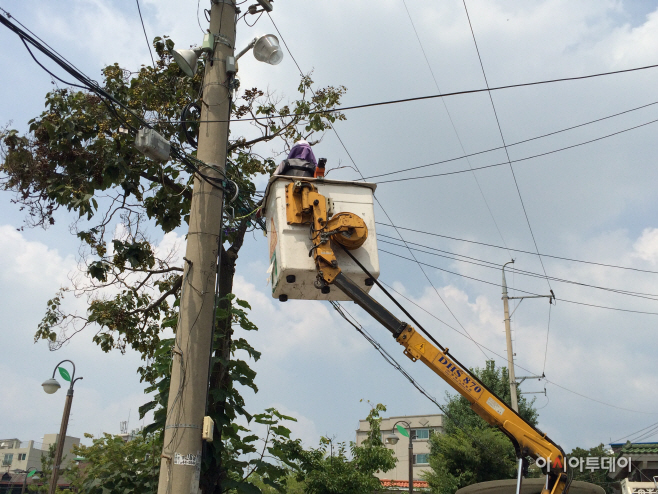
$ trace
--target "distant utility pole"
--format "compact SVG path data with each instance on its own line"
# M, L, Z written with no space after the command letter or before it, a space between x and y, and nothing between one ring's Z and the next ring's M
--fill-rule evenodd
M197 494L199 489L202 443L202 430L207 391L215 297L215 286L223 197L223 191L197 175L194 180L183 279L181 288L180 317L173 353L170 388L158 490L158 494ZM209 166L201 170L206 176L215 178L220 184L226 163L230 105L229 92L225 85L227 77L225 64L226 56L234 56L236 7L234 0L212 0L209 32L214 35L214 45L207 58L203 83L203 98L197 157Z
M505 274L505 267L509 264L513 264L514 260L504 263L502 270L502 297L504 305L506 339L507 343L508 369L509 381L511 400L511 405L514 411L518 412L517 383L514 366L514 356L511 335L511 316L509 312L509 299L515 299L522 300L526 298L547 298L552 299L554 295L539 295L533 296L511 297L508 296L506 279ZM536 378L538 379L544 376L524 376L521 380Z

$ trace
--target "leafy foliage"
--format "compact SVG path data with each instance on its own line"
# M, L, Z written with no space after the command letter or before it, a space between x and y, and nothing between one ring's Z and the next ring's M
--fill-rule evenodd
M33 478L34 483L30 483L27 492L32 493L45 493L49 492L49 488L55 455L56 443L51 443L46 454L42 454L41 459L40 457L41 466L39 470ZM60 469L60 478L68 478L72 468L71 466L67 466L66 468ZM56 494L62 494L64 491L58 488L56 490ZM66 453L62 455L62 464L67 457ZM39 482L35 481L39 478Z
M620 491L617 482L612 483L609 477L607 469L586 470L583 466L582 471L580 467L576 468L568 467L570 476L576 481L583 481L599 485L604 488L607 494L612 494ZM615 456L610 450L605 448L604 444L600 444L589 449L579 448L574 448L568 456L570 459L575 457L585 459L588 457L603 458Z
M134 115L105 101L95 94L64 88L56 88L46 95L46 111L29 122L29 133L23 136L13 128L0 133L0 187L16 194L14 200L27 212L26 225L45 227L55 224L56 210L67 209L80 219L71 226L81 243L81 264L86 276L76 277L71 290L61 290L51 302L34 338L47 340L54 350L76 333L92 326L98 331L94 340L103 350L134 348L150 359L158 346L159 321L173 316L166 300L179 294L182 267L172 264L173 252L157 253L146 229L154 227L162 233L170 232L189 220L193 175L180 161L172 160L165 163L150 160L136 150L133 137L127 130L141 126ZM311 77L304 75L299 86L299 100L283 105L279 99L256 88L245 90L232 104L233 117L265 118L245 127L245 135L233 135L229 142L225 176L238 186L240 194L232 215L225 217L225 239L235 250L222 249L233 265L246 230L254 227L252 218L236 219L257 209L259 201L253 181L256 176L272 173L276 157L260 155L257 146L277 139L282 153L296 140L303 137L315 144L334 121L346 118L339 112L330 112L341 100L345 87L325 87L310 95ZM105 67L100 85L135 113L150 121L161 135L192 155L197 153L187 142L184 130L178 123L185 105L197 101L203 104L202 69L193 78L185 77L170 55L174 43L165 36L153 40L158 57L155 67L145 66L133 73L115 64ZM62 310L62 299L68 291L90 299L88 314L82 317ZM99 294L110 286L121 293L104 297Z
M382 441L380 427L381 419L378 414L387 409L383 404L377 404L372 409L367 418L370 425L370 430L367 438L359 447L352 441L349 446L350 459L348 455L348 447L344 442L338 443L335 448L331 439L322 436L318 449L304 450L299 441L290 442L284 446L291 449L291 459L295 460L299 480L304 480L305 494L363 494L381 490L381 483L374 473L378 471L387 471L393 468L397 460L393 457L393 451L385 447Z
M460 395L448 395L444 428L445 434L453 434L458 428L469 429L484 428L491 427L471 409L469 400ZM495 367L495 360L487 361L484 368L476 368L471 370L487 388L493 392L507 404L511 406L511 400L508 371L506 367ZM534 407L534 398L529 401L520 393L518 399L519 415L527 422L534 426L537 426L538 414Z
M215 472L220 465L222 491L257 492L255 483L267 485L275 489L282 489L290 472L287 466L290 462L286 445L290 439L290 430L280 423L284 421L296 421L291 417L283 415L273 408L269 408L262 413L251 415L245 409L245 401L240 392L240 387L258 391L255 381L256 374L245 361L239 358L239 353L246 354L256 362L262 355L243 338L231 339L230 359L224 361L217 356L212 359L222 364L228 371L229 378L227 386L210 390L209 399L212 403L222 403L222 407L209 407L209 414L215 423L215 437L221 437L221 441L206 444L202 472ZM161 436L164 429L170 385L170 372L171 352L174 343L174 339L164 339L155 353L154 360L150 366L141 370L149 381L154 383L145 391L155 393L153 400L139 408L140 419L153 409L155 421L144 429L145 436L158 432ZM249 304L230 294L221 300L216 315L217 330L214 335L214 350L220 350L226 338L226 331L233 327L238 327L246 331L254 331L258 329L248 318ZM236 419L241 415L250 423L262 425L266 431L264 437L260 437L245 426L237 424ZM222 332L220 324L227 320L231 322Z
M75 447L73 453L85 459L80 464L72 467L68 475L72 487L78 492L84 494L134 494L142 492L156 492L157 488L162 443L158 435L148 434L144 436L138 435L131 440L126 442L123 438L104 433L102 437L94 439L91 446L80 445ZM88 438L94 438L89 434L84 435Z
M488 424L470 408L470 404L462 395L448 395L444 420L444 433L430 436L430 471L426 472L424 477L429 483L432 492L439 494L454 494L458 489L474 483L512 478L516 477L516 453L510 440L496 428ZM470 369L485 385L509 405L511 401L509 385L509 376L506 367L497 368L494 361L488 361L483 369ZM533 405L535 400L529 401L521 394L518 400L520 416L533 426L537 424L538 415Z
M54 351L75 335L89 328L102 351L134 349L140 353L145 364L138 370L156 396L142 411L154 410L156 422L147 432L155 434L162 426L166 414L172 341L160 339L164 329L176 329L183 268L177 261L176 248L160 251L149 236L149 228L160 236L188 223L194 175L181 161L156 162L136 151L130 131L141 126L133 114L88 92L56 87L45 96L45 112L29 121L29 132L23 136L13 128L0 133L0 187L15 194L14 201L27 213L26 226L53 226L59 209L66 210L78 219L70 227L80 242L80 273L71 277L71 286L61 288L47 304L46 312L35 334L35 341L45 340ZM276 141L283 154L301 137L315 145L334 121L346 118L341 113L330 111L339 104L345 88L331 86L310 91L313 82L309 74L300 80L298 101L286 102L257 88L247 89L232 102L232 117L262 118L229 137L226 175L241 191L233 211L224 218L224 242L218 252L222 275L219 284L217 321L210 380L209 413L216 421L215 441L205 454L201 482L204 494L220 492L219 484L245 492L257 492L247 478L254 474L274 486L287 473L283 467L263 459L267 456L283 461L283 448L290 432L278 422L290 419L271 409L256 415L249 414L235 383L256 391L255 372L235 353L241 350L255 360L261 355L243 338L233 339L233 326L248 330L255 329L245 315L249 305L230 296L238 255L247 232L256 228L251 213L257 210L260 202L253 179L274 170L276 153L260 151L259 145ZM156 64L132 73L115 64L104 67L99 85L137 115L151 122L160 134L191 156L196 155L179 123L184 108L190 103L204 104L202 69L193 77L186 77L169 54L175 45L167 36L155 38ZM261 439L236 423L239 414L266 427L266 439ZM67 312L64 297L69 294L88 300L86 314ZM109 439L98 447L114 448ZM199 126L187 123L188 131ZM259 439L266 446L255 448Z

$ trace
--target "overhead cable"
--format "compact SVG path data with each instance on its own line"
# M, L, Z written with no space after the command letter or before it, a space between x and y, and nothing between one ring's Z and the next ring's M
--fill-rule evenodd
M422 43L405 0L403 0L403 4L427 66L439 94L441 94L441 90ZM446 99L440 98L442 104L458 142L462 151L462 158L466 159L468 166L472 169L471 163L453 120L452 116L447 106ZM473 171L472 175L482 198L498 233L503 244L506 245L503 235L496 220L475 172Z
M596 138L572 145L526 157L509 161L505 161L490 165L486 165L468 169L463 169L454 171L435 174L380 181L375 181L374 183L380 184L422 179L466 173L470 171L492 168L502 166L511 163L521 162L578 147L605 139L649 125L658 122L658 118L654 120L628 128Z
M338 112L382 106L440 98L493 91L561 82L587 79L637 71L658 68L658 64L644 66L628 69L598 73L589 75L561 78L534 82L509 85L480 89L459 91L446 93L384 101L364 104L347 106L309 112L308 115ZM273 118L286 118L289 116L279 115L271 115L273 116L232 119L229 122L249 122L257 120L265 120ZM203 123L213 123L226 122L229 120L204 120Z
M467 334L468 332L445 301L425 271L421 264L417 262L417 264L424 276L427 280L434 290L437 296L456 321ZM276 24L268 12L268 16L280 37L287 51L293 60L301 76L304 77L304 74L292 53ZM363 175L355 162L333 124L331 127L339 141L361 178L363 181ZM388 213L375 194L373 197L388 219L392 224L392 221ZM486 358L489 358L479 345L473 339L473 341ZM398 230L397 233L403 243L406 241ZM410 248L409 251L410 255L415 258L413 252ZM312 93L316 95L312 88L310 88Z
M143 29L144 34L147 44L154 69L156 68L156 66L153 55L151 47L146 31L143 19L139 2L139 0L136 0L137 7L141 24Z
M492 282L473 277L445 269L431 264L420 262L414 259L408 258L399 254L380 249L380 251L396 257L421 264L431 268L435 269L457 276L493 286L500 287L499 283ZM581 305L596 308L632 313L647 315L658 315L658 312L643 311L606 306L577 301L570 300L558 297L554 297L554 300L572 304ZM537 296L540 294L537 293L517 288L511 288L513 289L529 295Z
M439 249L412 242L408 244L420 246L426 249L432 250L449 254L449 255L435 253L413 248L418 252L440 257L455 261L462 262L491 269L500 270L501 264L466 256L463 256ZM626 295L651 300L658 301L658 294L631 291L615 288L601 286L550 276L549 280L568 284ZM512 267L508 267L507 272L518 274L529 277L544 278L544 275ZM399 247L403 246L380 238L378 241ZM395 238L379 233L378 237L391 238ZM453 256L458 256L468 258L462 259Z
M641 433L653 427L658 426L658 422L657 422L637 431L631 433L627 435L611 441L610 444L612 444L616 443L621 440L634 436L639 433Z
M581 397L608 407L630 412L643 414L654 415L658 414L658 412L649 412L625 408L585 395L554 382L545 377L542 377L546 382L554 385L563 390ZM388 284L380 280L379 281L389 289L408 301L435 319L439 321L465 338L470 338L466 334L462 333L455 328L446 323L429 311L401 293ZM480 343L481 346L507 363L507 357L504 356ZM536 371L530 370L515 362L515 366L529 373L529 375L536 375Z
M492 244L471 240L430 232L385 223L376 221L375 223L380 225L413 232L447 239L461 242L474 244L482 246L504 250L508 250L504 247ZM541 255L545 257L561 260L612 268L641 272L652 274L658 274L658 271L655 271L616 265L598 262L582 260L543 253ZM508 249L520 253L532 255L537 255L535 252L512 248Z
M8 19L14 19L12 15L2 9L7 18L0 16L0 23L18 35L37 64L53 77L65 84L91 91L97 94L112 113L122 125L126 126L133 135L137 132L136 128L121 115L114 106L116 104L139 122L144 127L151 129L154 128L138 114L100 86L97 82L87 76L57 52L30 31L22 29ZM222 188L223 179L209 176L200 171L197 165L209 166L194 157L189 155L172 143L171 148L172 158L177 159L187 166L192 172L197 174L204 180L215 187ZM71 83L64 80L57 76L38 61L28 46L28 42L52 60L82 85Z
M552 293L552 288L541 256L538 247L534 232L530 222L529 217L520 189L514 170L506 143L491 92L492 91L488 91L489 100L490 100L496 122L509 166L518 195L536 252L546 279L549 289ZM471 21L466 4L466 0L463 0L463 3L475 46L478 58L487 89L489 89L489 85L482 59L478 46Z
M512 143L506 145L508 148L532 141L540 139L599 122L629 113L658 104L657 101L610 115L585 122L562 129L537 136ZM503 146L499 146L457 157L417 166L402 169L380 174L365 177L366 180L405 172L422 168L434 166L454 161L503 149ZM611 134L606 137L617 134Z

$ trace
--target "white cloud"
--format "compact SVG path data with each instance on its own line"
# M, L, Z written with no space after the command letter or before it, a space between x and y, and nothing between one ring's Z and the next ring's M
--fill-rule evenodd
M240 255L235 291L253 305L252 316L261 331L248 337L264 355L256 365L261 392L247 397L254 409L277 405L308 421L299 433L313 445L317 431L352 439L355 421L366 416L357 401L363 397L388 403L391 415L435 411L356 333L326 305L310 302L277 303L262 286L263 272L251 268L268 248L250 239ZM647 127L588 145L515 165L515 173L540 250L555 255L654 270L657 258L655 129ZM490 85L530 81L613 70L655 63L658 13L630 22L625 2L548 0L540 2L467 2ZM316 86L344 84L350 89L344 103L355 104L435 93L435 87L402 4L391 1L376 9L347 2L292 2L276 6L273 17L304 72L315 67ZM553 381L600 400L630 408L656 409L647 392L658 384L650 363L655 353L654 316L619 312L560 302L552 309L546 373ZM11 399L17 409L37 408L58 416L60 405L51 410L45 396L19 392L36 387L58 358L31 341L46 302L75 266L75 247L60 240L69 233L54 227L36 243L7 226L0 228L3 327L0 340L14 350L3 362L3 372L12 372ZM496 92L494 98L506 140L524 139L655 101L656 69L616 76ZM440 102L434 101L347 112L348 120L337 125L342 139L364 176L456 157L462 151ZM117 62L132 69L150 61L134 4L76 0L64 10L54 5L16 4L13 13L95 79L104 63ZM502 243L471 175L463 175L380 185L377 194L396 224L488 243ZM426 1L408 6L442 91L483 88L482 75L462 4ZM429 257L426 261L494 284L486 285L426 269L439 292L472 337L505 356L499 271ZM75 404L89 402L90 420L117 422L141 395L133 372L137 357L105 356L82 334L62 352L77 362L84 377ZM549 405L541 411L541 427L569 448L623 435L648 416L610 409L549 385ZM43 109L41 96L35 96L35 80L50 88L48 76L23 56L23 46L9 33L1 34L8 49L1 59L17 69L0 75L13 96L0 102L0 113L22 125ZM534 248L508 167L476 173L507 245L532 252ZM500 145L500 138L487 95L446 99L453 120L467 153ZM147 0L141 3L148 35L170 34L180 47L200 41L195 1ZM655 275L543 258L549 276L654 295ZM526 300L512 319L518 363L535 373L543 368L548 310L546 301ZM401 293L462 331L415 265L382 255L382 278L399 281ZM594 138L657 118L654 107L511 149L512 159ZM242 88L268 86L289 97L296 96L297 69L288 53L281 64L273 68L246 56L241 67ZM651 300L552 281L558 298L612 307L658 312ZM513 254L520 269L542 273L535 256L460 244L404 232L405 238L502 265ZM482 365L484 357L474 344L404 301L418 320L467 365ZM440 399L446 387L436 376L402 358L401 348L366 315L346 303L368 330ZM30 427L12 413L15 435L39 435L57 428L57 420L40 422L36 413ZM315 154L328 156L331 165L352 163L334 136L329 133ZM511 286L536 293L548 291L545 280L518 275L507 277ZM238 25L238 44L273 27L265 15L254 28ZM158 242L159 253L180 242L177 261L184 250L182 237L170 233ZM336 177L351 179L357 175L349 169L337 171ZM488 154L472 161L486 165L495 162ZM261 152L269 156L275 145L266 145ZM447 165L426 170L453 170ZM59 252L48 245L66 245Z
M634 248L635 252L632 254L637 257L654 265L658 262L658 228L645 228L642 233L642 235L638 238L634 244Z

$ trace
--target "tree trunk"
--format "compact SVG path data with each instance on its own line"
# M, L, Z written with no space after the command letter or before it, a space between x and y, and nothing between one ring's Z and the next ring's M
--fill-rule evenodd
M246 230L250 223L246 218L240 225L233 245L228 249L221 248L221 253L219 262L220 270L218 298L219 302L218 307L224 310L227 317L220 319L216 319L215 335L222 335L218 347L215 348L214 357L221 359L212 366L210 377L210 389L219 389L228 390L232 385L228 367L221 362L229 362L231 357L231 348L233 331L231 321L230 306L224 298L232 292L236 265L239 251L242 246ZM222 424L215 422L214 441L206 446L209 461L207 468L202 472L200 482L203 494L222 494L221 486L227 478L227 471L217 458L223 449L224 445L221 436ZM225 416L226 398L223 399L209 403L208 414L215 416Z

